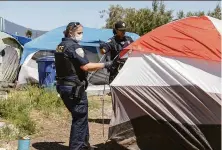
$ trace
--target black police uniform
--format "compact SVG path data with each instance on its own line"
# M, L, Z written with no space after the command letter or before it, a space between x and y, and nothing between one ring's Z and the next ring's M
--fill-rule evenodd
M84 50L82 48L77 42L71 38L63 38L61 43L58 46L55 55L55 60L57 80L57 90L65 105L72 115L72 121L70 137L69 146L71 150L75 150L86 149L88 148L89 133L88 122L88 102L87 95L85 91L87 87L87 72L84 71L79 67L88 63L89 63Z
M114 36L105 43L100 44L100 48L106 49L105 50L107 55L110 55L110 59L112 60L118 56L121 50L126 47L133 42L133 39L132 38L128 36L124 36L124 38L123 39L119 39L116 35ZM118 69L117 66L114 66L115 69L110 70L109 84L110 83L114 80L114 79L118 73Z

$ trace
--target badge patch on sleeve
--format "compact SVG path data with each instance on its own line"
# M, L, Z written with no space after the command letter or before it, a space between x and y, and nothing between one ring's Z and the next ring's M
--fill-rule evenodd
M111 40L110 38L107 42L107 43L111 42Z
M84 58L84 50L82 48L78 48L75 50L78 55L83 58Z
M56 51L57 52L64 52L64 46L57 46Z

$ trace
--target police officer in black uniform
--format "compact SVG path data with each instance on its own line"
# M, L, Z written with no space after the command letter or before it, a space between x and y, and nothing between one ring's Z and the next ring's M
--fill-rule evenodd
M57 90L65 105L72 115L72 121L70 137L69 146L70 150L82 150L89 149L89 140L88 117L88 102L87 95L85 91L87 87L88 83L86 77L87 79L87 71L95 71L104 68L109 68L112 64L112 62L100 63L90 63L87 58L84 49L77 43L82 39L83 33L83 29L82 25L78 22L70 22L67 26L64 32L65 37L61 39L63 40L57 47L55 55L56 76L57 82Z
M120 52L123 48L127 47L129 44L133 42L132 38L128 36L125 36L126 26L125 22L121 21L119 21L115 23L113 31L114 35L114 36L105 43L100 44L100 49L102 54L106 54L107 56L107 60L117 60ZM118 73L118 63L114 64L116 65L113 64L113 69L109 70L110 72L109 83L111 83L114 79Z

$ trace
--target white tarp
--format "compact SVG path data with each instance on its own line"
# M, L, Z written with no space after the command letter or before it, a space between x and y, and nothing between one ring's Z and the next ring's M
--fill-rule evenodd
M137 136L137 142L140 148L144 146L144 144L147 149L152 147L149 141L151 137L162 136L165 138L172 138L170 143L180 149L215 149L219 143L221 119L221 63L188 58L166 57L153 54L143 54L136 57L129 57L122 69L111 85L111 88L113 100L114 114L111 120L110 127L109 138L113 139L124 138L132 134ZM145 141L139 141L139 136L144 137ZM216 138L214 143L211 138L214 136ZM211 131L214 135L209 135L209 128ZM154 130L161 132L150 133ZM218 133L214 133L216 127ZM164 125L158 128L159 124ZM166 133L163 132L165 128ZM157 145L154 147L158 149Z

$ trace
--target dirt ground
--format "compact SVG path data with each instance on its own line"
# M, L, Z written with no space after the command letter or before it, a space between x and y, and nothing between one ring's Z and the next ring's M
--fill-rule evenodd
M31 113L32 118L36 122L39 129L39 131L35 135L31 137L31 145L30 149L33 150L68 150L68 144L71 122L71 116L70 116L68 111L64 110L63 114L58 117L57 115L50 115L50 117L45 116L39 112L36 111ZM90 144L92 145L96 145L100 149L106 149L108 148L104 148L104 144L107 139L108 133L109 123L111 116L112 110L111 101L107 101L105 102L104 117L104 126L103 126L102 121L102 111L101 109L102 103L99 102L100 107L94 110L89 110L89 118L90 138ZM17 139L13 141L2 141L4 142L0 144L4 146L2 148L9 150L17 150L18 143ZM95 101L101 101L98 99L89 99ZM104 127L104 138L103 135L103 128Z
M69 122L61 121L63 122L45 120L42 131L42 135L35 137L32 139L31 140L31 150L68 150L68 144L70 127L70 123ZM105 136L103 139L103 135L102 131L103 125L99 123L95 123L91 122L89 123L90 129L90 143L93 145L102 144L107 137L108 126L106 123L105 128ZM16 150L17 148L17 141L5 141L3 149L4 148L6 148L8 150Z

